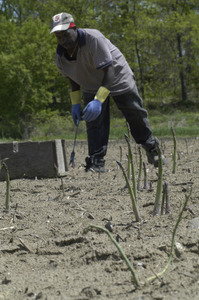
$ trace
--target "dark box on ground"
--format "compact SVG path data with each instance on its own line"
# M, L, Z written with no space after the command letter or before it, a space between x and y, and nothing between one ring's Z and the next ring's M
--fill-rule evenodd
M23 142L1 143L0 146L0 159L2 162L5 158L5 164L7 165L10 177L10 179L16 179L27 178L31 179L36 178L50 178L64 176L68 170L67 162L66 147L66 141L58 139L57 140L41 142L31 142L33 141ZM5 180L5 172L4 168L1 168L0 173L0 181Z

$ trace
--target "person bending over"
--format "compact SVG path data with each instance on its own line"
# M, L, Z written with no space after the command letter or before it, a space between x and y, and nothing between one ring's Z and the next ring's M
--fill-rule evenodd
M136 143L141 145L146 151L148 162L156 167L158 166L158 156L156 143L158 143L158 139L153 137L148 118L148 113L143 107L143 102L138 92L134 75L124 56L118 48L114 45L99 31L95 29L77 28L72 15L65 12L53 16L50 33L54 33L57 39L56 60L56 65L60 73L70 81L71 89L70 95L72 104L72 116L76 127L81 119L86 120L88 147L88 151L89 157L86 157L86 165L85 170L88 171L92 168L96 172L101 172L105 171L105 158L108 143L110 126L110 111L109 104L111 96L119 109L123 114L129 125L131 133ZM85 107L81 115L81 94L80 89L82 90ZM166 160L163 156L163 164Z

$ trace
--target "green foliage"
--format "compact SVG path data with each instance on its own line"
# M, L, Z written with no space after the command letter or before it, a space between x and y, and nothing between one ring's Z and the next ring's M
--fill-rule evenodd
M3 40L7 37L6 41L1 42L0 71L0 86L1 94L0 101L1 109L0 116L2 120L2 125L7 125L7 120L15 127L17 136L23 135L24 122L30 121L34 115L36 113L48 105L48 103L52 101L52 96L50 92L53 86L53 80L55 73L54 67L52 61L51 39L47 33L47 26L41 22L38 17L35 21L31 18L27 19L20 27L13 21L11 26L10 22L3 17L1 20L2 21L1 40ZM9 34L7 34L7 28L6 24L10 30Z
M31 125L31 129L30 138L33 140L44 140L60 138L69 139L73 139L74 137L74 133L75 127L72 118L70 114L64 116L60 115L58 111L45 110L37 114L35 118L32 122ZM78 133L78 138L81 138L83 133L83 138L86 138L86 133L85 124L84 122L80 122Z
M70 114L71 106L69 96L69 82L58 73L54 61L56 45L56 40L54 36L49 34L52 15L65 10L74 16L77 27L82 28L95 28L101 31L123 52L135 74L139 91L145 102L145 106L159 110L166 104L172 106L180 103L187 107L188 103L197 103L199 88L198 74L199 70L199 10L198 1L150 0L141 1L137 0L129 1L124 0L118 1L83 0L61 1L47 0L49 1L1 0L0 5L0 105L0 131L2 137L27 138L31 133L36 117L44 111L57 111L58 116ZM118 116L112 104L113 115ZM118 133L123 130L119 128L115 128Z
M59 116L59 115L57 111L52 112L50 111L41 111L36 117L32 124L33 130L32 128L30 137L34 139L48 139L48 138L52 139L53 137L60 136L66 134L66 131L72 131L73 127L73 124L71 116L67 117Z

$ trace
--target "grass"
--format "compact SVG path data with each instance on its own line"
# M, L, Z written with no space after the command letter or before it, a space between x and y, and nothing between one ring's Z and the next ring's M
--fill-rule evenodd
M182 111L174 109L166 112L154 110L148 110L148 115L151 128L154 136L161 137L168 137L172 138L171 127L175 128L175 133L177 138L181 137L182 138L195 137L199 136L199 112L195 112L198 110L191 112ZM42 122L35 127L33 132L31 132L29 139L33 141L43 141L56 139L60 139L73 140L75 133L75 127L73 124L71 117L63 119L62 117L58 116L54 116L49 120ZM124 139L124 134L127 133L127 128L125 119L122 117L115 117L111 116L110 139ZM86 140L86 129L85 122L80 122L77 139L82 140ZM0 142L12 142L13 138L1 138Z
M175 132L177 137L185 137L183 138L190 137L195 137L199 136L199 131L198 127L194 126L195 127L187 127L175 128ZM153 134L154 136L165 137L171 137L171 129L169 128L153 128L152 126Z
M176 110L172 112L165 114L152 111L149 112L149 118L152 130L153 130L154 135L164 137L171 137L171 127L175 128L175 133L177 137L192 137L199 136L199 113L197 112L184 112Z
M176 111L169 113L161 113L157 111L148 111L148 116L152 131L154 136L161 137L172 137L171 131L171 127L174 127L176 136L185 138L190 137L195 137L199 136L199 113L195 112L188 112ZM124 138L124 133L127 132L125 119L121 118L113 119L112 117L111 123L110 138L115 139L120 139Z

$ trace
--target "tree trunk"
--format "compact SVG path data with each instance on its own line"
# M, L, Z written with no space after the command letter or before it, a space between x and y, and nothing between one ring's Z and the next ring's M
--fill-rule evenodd
M179 57L179 63L178 61L179 66L180 76L181 86L182 102L186 102L187 100L187 94L185 80L184 72L183 59L181 43L181 36L178 32L177 34L177 41Z
M136 52L138 61L139 68L140 78L141 83L140 87L141 95L144 101L145 98L144 85L143 73L142 66L142 64L141 63L139 51L137 41L135 43Z
M137 39L136 37L135 44L135 48L138 62L140 77L140 88L141 96L143 100L145 99L144 84L144 79L142 65L140 57L140 53L138 44ZM136 15L136 3L135 1L133 6L134 14L135 15ZM134 26L135 30L137 28L136 19L134 16L133 23L134 21Z

